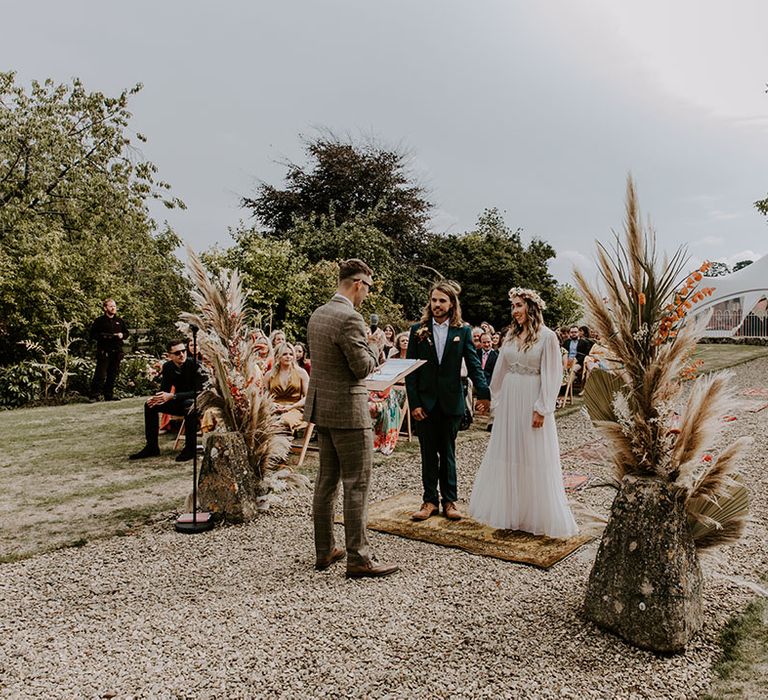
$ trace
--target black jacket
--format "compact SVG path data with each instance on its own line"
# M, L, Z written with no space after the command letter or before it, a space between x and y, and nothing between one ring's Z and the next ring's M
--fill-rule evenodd
M195 384L195 361L191 358L187 358L179 368L170 360L165 362L162 367L161 374L161 390L165 392L171 392L172 387L174 389L176 398L182 400L193 400ZM197 387L198 391L202 390L206 377L203 367L198 362Z
M116 315L111 318L104 314L94 320L90 329L90 338L96 342L98 351L121 351L123 342L128 335L128 330L126 325L122 318ZM116 333L122 333L122 338L117 337Z
M593 344L593 342L585 338L577 338L576 355L576 360L577 364L583 367L584 359L589 353ZM562 347L566 349L566 351L570 351L571 338L562 342Z
M485 366L482 371L485 373L487 381L490 384L494 368L499 354L497 350L491 349L487 358ZM477 353L482 367L482 362L483 352L482 348L478 348Z

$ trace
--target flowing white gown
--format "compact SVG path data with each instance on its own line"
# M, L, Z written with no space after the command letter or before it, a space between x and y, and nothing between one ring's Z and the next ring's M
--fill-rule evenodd
M554 412L563 372L560 346L556 334L543 326L536 343L526 352L519 350L515 338L503 345L493 373L490 386L492 403L495 414L493 431L484 457L475 479L469 506L470 515L477 521L502 529L515 529L556 538L564 538L576 534L578 529L566 499L562 476ZM531 426L534 410L544 416L544 425L536 430Z

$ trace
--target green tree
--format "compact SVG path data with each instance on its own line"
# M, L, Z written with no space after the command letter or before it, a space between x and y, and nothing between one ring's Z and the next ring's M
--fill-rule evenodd
M102 298L114 296L130 325L155 329L161 334L173 332L172 320L189 295L181 274L182 265L173 254L180 241L167 226L159 232L147 209L147 200L158 199L170 208L183 206L183 202L169 194L169 185L156 177L157 169L152 163L141 159L128 134L128 99L142 88L138 85L114 98L86 90L80 80L74 79L71 85L33 82L28 90L15 83L15 73L0 73L0 365L22 357L21 340L32 339L51 344L62 321L72 321L79 336L100 311ZM141 134L136 134L136 141L146 140Z
M709 269L702 274L707 277L714 277L723 276L731 273L731 269L729 267L725 262L719 261L712 261Z
M736 272L750 265L755 261L751 260L743 260L737 262L733 265L732 272Z
M570 326L580 321L584 315L584 306L582 298L578 291L570 284L557 285L552 301L553 313L557 313L555 317L557 326Z
M499 329L510 323L510 306L507 292L513 285L535 288L550 307L557 291L556 284L547 267L547 261L555 256L555 250L548 244L535 238L527 247L522 243L520 230L511 230L497 208L487 209L480 215L475 229L465 234L454 234L446 236L432 235L425 258L439 275L458 281L462 287L461 302L464 318L475 325L486 320ZM557 319L549 308L546 313L548 321Z

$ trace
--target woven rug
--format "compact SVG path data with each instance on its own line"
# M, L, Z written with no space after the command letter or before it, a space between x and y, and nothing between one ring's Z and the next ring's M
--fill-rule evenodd
M752 388L747 388L742 391L742 395L746 396L762 398L768 398L768 388L764 387L750 387Z
M508 561L523 563L546 569L570 555L593 538L588 535L580 535L567 539L554 539L513 530L501 530L480 524L467 517L459 521L451 521L441 516L434 516L423 522L412 521L409 515L419 509L421 502L418 496L410 493L402 493L369 506L368 529L408 538L460 549L473 554L492 557ZM338 516L336 522L344 522Z
M585 463L604 464L610 461L610 453L606 445L599 442L585 444L573 449L561 453L561 461L568 463Z

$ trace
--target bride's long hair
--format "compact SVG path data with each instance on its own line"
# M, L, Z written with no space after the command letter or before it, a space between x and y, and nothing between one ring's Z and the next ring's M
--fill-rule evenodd
M513 315L510 328L505 338L505 343L511 342L527 330L527 336L521 349L525 352L535 345L539 337L541 329L544 325L542 310L547 306L536 291L529 289L514 287L509 290L509 302L516 298L522 298L526 305L527 318L524 325L518 324Z

